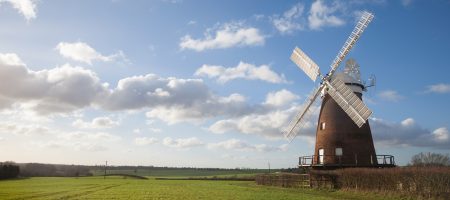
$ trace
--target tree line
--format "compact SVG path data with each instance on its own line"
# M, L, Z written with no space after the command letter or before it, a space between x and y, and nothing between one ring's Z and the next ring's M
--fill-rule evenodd
M15 165L13 165L15 164L10 162L6 162L4 163L0 163L0 180L3 179L15 178L18 177L20 171L19 166Z

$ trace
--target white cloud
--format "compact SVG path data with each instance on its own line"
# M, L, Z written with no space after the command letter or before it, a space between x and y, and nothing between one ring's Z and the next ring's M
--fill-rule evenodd
M98 109L113 110L138 110L146 108L150 109L147 116L161 119L168 122L174 123L182 121L201 121L208 118L222 116L239 116L252 112L254 108L246 102L245 97L239 94L231 94L227 96L219 96L213 93L201 79L181 79L172 77L166 78L151 74L129 77L119 80L115 88L110 88L108 83L102 83L95 73L89 70L68 65L46 70L36 71L29 70L16 54L0 54L0 80L8 84L0 84L0 108L5 109L14 106L26 110L30 110L40 115L45 115L57 113L67 113L91 106ZM99 124L103 121L99 119L94 122Z
M309 28L313 30L319 30L323 27L330 26L340 26L345 24L344 20L334 15L333 14L339 9L339 5L335 3L334 5L330 6L325 5L323 1L322 0L318 0L312 3L308 18L309 24Z
M204 145L204 143L195 137L187 138L183 138L173 139L169 137L165 137L167 138L164 138L163 143L165 146L183 149L188 149L188 148L200 146Z
M56 47L56 48L63 57L71 59L77 61L86 63L90 65L92 64L92 61L98 61L109 62L115 60L119 58L126 60L125 56L122 51L119 51L118 53L107 56L102 55L93 48L87 44L82 42L66 43L68 42L60 42Z
M412 126L416 125L415 120L412 118L408 118L402 121L401 122L400 124L404 127L414 127Z
M238 139L230 139L228 140L216 143L209 143L207 148L214 149L237 150L238 151L250 151L267 152L282 151L286 151L288 146L284 144L279 147L270 146L265 144L261 144L253 145Z
M10 3L13 7L15 9L21 14L24 16L27 21L29 21L32 19L36 18L36 0L0 0L0 5L4 2Z
M221 49L233 47L238 46L248 46L263 45L265 42L265 36L261 35L260 31L257 28L244 26L243 23L227 23L215 30L214 36L210 33L215 29L210 29L204 33L204 39L194 39L189 35L182 37L179 45L181 49L191 49L197 51L203 51L209 49Z
M440 128L439 128L433 131L432 134L435 141L440 142L444 142L449 141L449 132L447 128L446 127L442 127Z
M271 20L273 24L278 31L282 33L291 33L296 30L302 30L304 29L303 20L301 17L303 14L304 9L304 5L300 3L297 3L292 7L288 10L284 12L285 13L281 16L274 15L271 19Z
M94 101L104 98L108 93L106 85L100 82L100 80L94 72L78 67L74 67L66 64L62 66L47 70L35 71L29 70L16 54L0 54L0 79L5 84L0 84L0 96L1 104L12 103L21 105L22 107L31 109L40 114L46 114L68 112L92 105ZM9 105L2 105L3 108L13 105ZM14 85L14 87L9 86Z
M437 84L428 86L428 88L427 92L439 93L443 94L446 93L450 93L450 84L439 83L441 84Z
M154 144L158 142L158 139L157 138L149 137L137 137L139 138L135 138L135 144L141 146L147 145Z
M201 79L191 79L163 78L153 74L149 74L144 76L138 76L126 78L119 81L117 86L112 92L109 98L102 104L104 108L111 110L135 109L148 108L151 110L147 113L147 117L152 118L158 118L171 124L183 121L198 122L208 118L224 115L229 116L241 115L250 111L251 107L245 102L245 98L241 95L237 94L233 94L224 97L213 94Z
M386 90L381 92L378 95L380 98L386 101L397 102L402 99L405 98L396 91L392 90Z
M107 128L112 128L119 125L119 123L118 121L114 121L108 117L96 117L98 118L94 118L91 122L86 122L80 119L78 119L72 123L72 126L79 128L92 128L96 129Z
M260 80L272 83L285 83L287 82L284 77L284 74L280 75L271 70L268 65L260 65L259 67L252 64L246 63L241 61L236 67L231 67L227 68L222 66L207 65L203 65L203 66L196 70L195 75L200 76L206 76L210 78L217 78L218 82L223 83L227 82L231 80L240 78L250 80Z
M450 149L450 144L449 135L447 127L441 127L431 131L427 129L423 128L418 124L412 118L408 118L404 120L399 123L388 122L381 119L371 118L370 121L373 136L375 142L390 146L404 145L409 146L425 147L429 147L441 149Z
M300 97L285 89L282 89L282 90L274 92L271 92L267 94L265 103L264 104L277 107L283 106L287 105L296 100Z
M283 110L271 110L267 112L263 113L253 113L240 117L228 119L221 120L217 121L210 126L209 126L208 130L214 133L218 134L222 134L228 132L238 132L246 134L253 134L263 136L269 138L282 138L283 136L281 132L287 126L289 121L300 111L301 106L293 106ZM305 127L302 127L301 131L301 135L309 137L314 136L315 132L316 122L318 110L316 106L313 106L311 111L313 114L310 119L306 119Z

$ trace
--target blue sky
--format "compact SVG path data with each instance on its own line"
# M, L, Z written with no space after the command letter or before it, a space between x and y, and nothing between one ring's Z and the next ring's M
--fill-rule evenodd
M66 1L0 0L0 138L0 161L82 164L102 164L105 160L114 165L134 165L265 168L270 161L272 167L282 168L295 167L299 156L314 154L314 129L304 129L291 144L282 138L281 131L299 110L305 98L315 85L308 77L289 60L293 47L299 46L320 66L323 73L327 72L330 64L352 30L362 11L369 10L376 16L347 58L354 58L360 64L362 76L365 80L373 73L377 78L377 85L364 94L364 100L374 113L370 120L377 154L393 154L398 164L405 165L414 154L421 152L448 153L450 148L448 106L450 91L448 56L450 50L449 1L382 1L208 1L171 0L151 1ZM315 125L317 117L309 122Z

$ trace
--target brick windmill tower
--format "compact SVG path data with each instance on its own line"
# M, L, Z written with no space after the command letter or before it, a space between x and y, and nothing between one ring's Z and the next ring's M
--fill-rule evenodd
M318 65L313 61L300 49L296 47L291 56L291 60L301 69L314 81L320 76L321 81L319 86L315 88L309 98L307 98L303 109L291 122L287 128L283 132L286 138L291 141L298 133L299 129L305 125L314 103L318 96L322 96L322 101L316 135L316 139L315 152L313 156L306 156L300 157L300 166L311 166L315 168L325 168L332 169L342 167L374 167L395 166L393 156L385 155L376 156L368 118L372 113L362 101L362 94L368 86L364 85L360 79L359 65L352 59L347 61L345 69L341 72L336 72L340 64L373 18L372 14L368 12L364 12L356 26L335 59L331 65L331 71L324 76L320 73Z

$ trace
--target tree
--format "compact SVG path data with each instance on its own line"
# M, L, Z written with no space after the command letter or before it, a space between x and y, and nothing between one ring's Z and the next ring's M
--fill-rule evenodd
M410 164L413 166L450 166L450 159L449 154L445 154L433 153L427 152L429 153L422 153L424 152L417 154L412 157L411 162Z
M13 163L7 162L9 163L0 163L0 179L16 178L19 174L20 171L19 166L18 166Z

